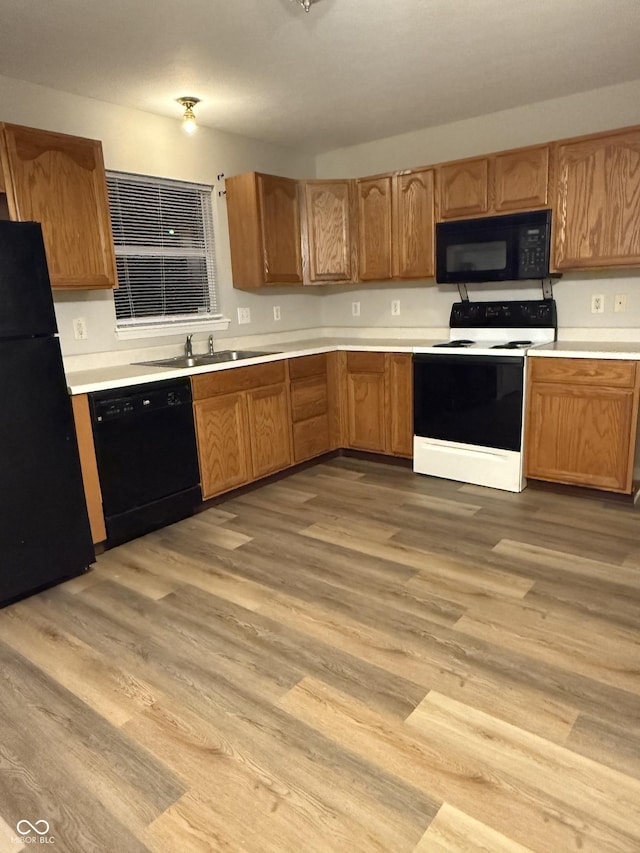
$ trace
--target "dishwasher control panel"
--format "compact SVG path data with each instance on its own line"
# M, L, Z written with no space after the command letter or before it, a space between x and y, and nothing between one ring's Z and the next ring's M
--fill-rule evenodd
M149 412L186 405L191 405L192 400L190 383L188 379L179 379L128 387L124 389L115 389L104 392L96 392L90 395L93 420L95 424L99 424L123 418L132 417Z

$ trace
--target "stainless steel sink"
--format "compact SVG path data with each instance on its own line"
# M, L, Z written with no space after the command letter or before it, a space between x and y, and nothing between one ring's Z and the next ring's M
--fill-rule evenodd
M207 353L201 354L195 354L191 356L181 355L170 358L137 362L138 365L172 367L177 369L204 366L276 354L272 352L268 352L245 350L228 350L211 354Z

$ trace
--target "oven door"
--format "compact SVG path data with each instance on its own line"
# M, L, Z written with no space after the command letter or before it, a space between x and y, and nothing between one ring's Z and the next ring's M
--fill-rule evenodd
M470 445L519 452L521 447L523 408L524 357L505 356L441 354L414 354L414 434L419 437Z

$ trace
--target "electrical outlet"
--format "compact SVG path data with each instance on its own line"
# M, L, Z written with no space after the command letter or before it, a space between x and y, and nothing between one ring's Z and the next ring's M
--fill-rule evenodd
M604 295L600 294L592 294L591 299L591 313L597 314L604 313L605 309L604 302Z
M86 340L88 336L86 320L83 316L72 319L74 336L75 340Z
M614 312L626 312L627 302L627 294L617 294L614 298Z
M400 314L400 300L392 300L391 305L391 315L394 316L399 316Z
M359 317L360 315L360 303L359 301L357 302L352 302L352 316L355 317Z
M247 324L251 323L251 317L250 308L246 307L246 308L237 308L238 324Z
M274 321L280 321L281 319L281 311L280 306L273 306L273 317Z

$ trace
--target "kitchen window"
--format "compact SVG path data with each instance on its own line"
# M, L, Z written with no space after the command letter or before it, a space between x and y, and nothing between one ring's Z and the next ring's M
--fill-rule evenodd
M213 330L227 327L228 321L220 314L217 288L211 186L119 172L108 172L107 180L119 286L114 293L118 337L140 337L201 328Z

